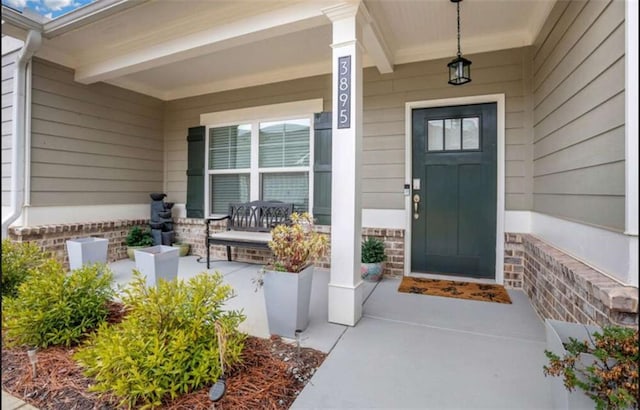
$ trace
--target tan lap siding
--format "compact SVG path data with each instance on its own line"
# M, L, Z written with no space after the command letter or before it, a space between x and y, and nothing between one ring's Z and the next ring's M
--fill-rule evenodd
M539 212L620 231L624 230L625 131L624 127L625 55L624 2L614 0L582 2L558 3L534 45L533 69L534 129L534 148L533 209Z
M391 74L381 74L374 68L365 69L364 81L363 208L404 209L403 193L405 154L405 106L407 102L504 93L506 98L506 133L505 140L506 178L506 208L512 210L531 209L531 180L532 170L530 166L531 150L530 120L531 112L529 99L525 98L529 76L526 68L529 55L528 47L466 56L472 60L472 82L464 87L454 87L447 83L446 59L397 65Z
M2 134L1 170L2 180L1 184L2 194L2 206L9 206L11 198L10 192L11 178L11 163L12 129L13 123L12 119L13 113L13 95L15 63L18 51L2 56L2 83L1 87L2 99L1 113L2 123L1 136Z
M163 101L103 83L84 85L74 81L72 70L36 58L33 73L32 138L32 161L31 202L33 206L86 205L140 203L149 203L149 192L162 191L164 159L163 152L162 113Z
M527 93L530 82L529 48L520 48L468 56L473 60L473 82L463 87L454 87L447 84L446 59L425 62L397 65L393 73L380 75L374 67L364 70L364 126L362 184L363 196L362 207L369 209L404 209L403 193L405 154L405 103L412 101L458 97L472 95L504 93L506 98L506 209L518 210L531 208L531 100ZM166 102L165 111L165 146L167 154L166 187L169 201L184 202L186 197L186 182L187 156L186 132L188 127L199 125L200 115L206 113L323 97L325 110L331 110L331 75L324 75L279 83L211 94Z

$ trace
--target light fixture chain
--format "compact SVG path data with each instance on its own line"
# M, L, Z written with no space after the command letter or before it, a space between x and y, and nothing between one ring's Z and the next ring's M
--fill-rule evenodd
M457 23L457 57L450 61L447 65L449 72L449 79L448 83L455 86L463 85L471 81L470 74L470 69L471 61L462 57L461 48L461 27L460 4L461 0L449 0L453 3L456 3Z
M459 57L461 56L460 41L460 1L462 0L460 0L456 3L457 7L457 44L458 48L457 55Z

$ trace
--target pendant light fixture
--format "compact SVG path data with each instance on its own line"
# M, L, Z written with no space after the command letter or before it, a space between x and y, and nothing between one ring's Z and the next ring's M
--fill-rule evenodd
M451 2L456 3L457 9L457 57L448 63L449 73L449 79L448 83L452 85L461 85L471 81L470 74L470 66L472 62L462 57L460 47L460 2L463 0L450 0Z

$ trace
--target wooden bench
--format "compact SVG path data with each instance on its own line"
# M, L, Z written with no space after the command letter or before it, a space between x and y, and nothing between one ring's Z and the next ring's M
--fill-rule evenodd
M289 222L289 218L293 211L294 204L275 201L255 201L244 203L230 203L228 215L217 218L206 218L206 225L207 270L210 268L210 245L226 245L227 260L231 262L231 246L264 249L268 249L268 243L271 239L271 229L277 225ZM209 223L213 221L219 221L227 219L227 230L222 232L210 233Z

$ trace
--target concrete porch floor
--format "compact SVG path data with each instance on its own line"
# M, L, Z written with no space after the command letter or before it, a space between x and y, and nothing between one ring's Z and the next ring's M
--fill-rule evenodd
M314 275L309 326L301 335L301 345L329 353L325 361L293 404L294 409L356 408L487 409L546 409L552 407L548 382L543 375L545 340L543 323L530 306L527 296L521 291L509 290L512 305L399 293L397 279L384 279L377 284L365 282L365 297L362 319L354 328L327 322L327 290L329 271L317 269ZM243 309L247 318L240 329L253 336L269 337L262 289L257 290L252 280L260 269L259 265L235 262L214 261L209 272L219 270L238 295L226 304L231 309ZM196 256L180 257L179 277L186 279L207 270L205 264L197 262ZM124 285L130 280L134 262L123 260L110 264L117 283Z
M328 352L327 358L293 404L292 409L361 409L368 408L407 409L552 409L550 390L541 368L546 362L544 325L531 307L525 293L509 289L512 305L401 293L397 292L399 279L384 279L377 284L365 282L363 317L355 327L329 323L327 319L327 298L329 271L317 269L314 274L309 327L301 335L301 345ZM269 337L263 292L252 283L261 265L222 261L213 261L210 270L194 256L180 257L179 278L187 279L201 272L219 270L238 295L227 303L228 309L242 309L247 317L240 327L242 331L257 337ZM124 287L131 280L135 262L128 260L110 263L116 283ZM3 392L1 409L33 408Z

